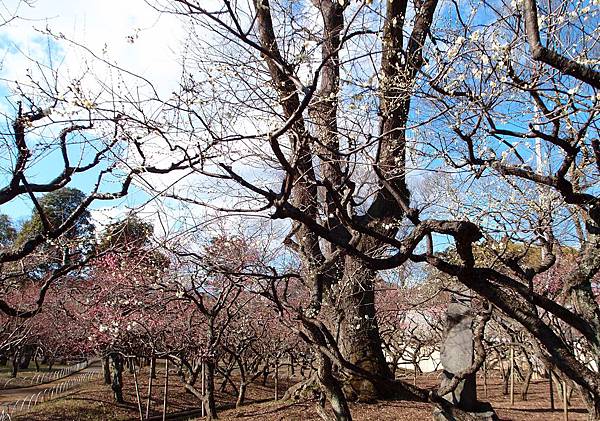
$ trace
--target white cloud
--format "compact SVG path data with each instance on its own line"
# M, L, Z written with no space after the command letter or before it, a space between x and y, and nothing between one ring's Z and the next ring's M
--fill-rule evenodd
M0 36L0 57L4 57L0 77L9 81L27 82L26 69L31 69L35 61L47 64L50 49L54 68L60 66L59 78L63 89L90 65L91 74L86 78L84 88L90 91L102 90L102 84L109 84L108 89L119 89L118 83L110 68L91 56L89 52L66 40L71 40L86 47L95 55L116 63L121 68L151 81L161 97L168 98L177 87L181 73L180 53L187 34L185 20L175 15L157 12L143 0L37 0L33 7L21 6L19 10L20 18L3 27ZM155 200L144 205L145 199L133 198L111 206L97 203L91 213L98 230L133 211L153 223L159 236L167 237L182 225L196 225L200 219L215 220L219 213L214 207L235 207L246 199L227 183L220 183L195 175L187 177L180 188L187 190L194 185L201 200L206 201L208 206L191 209L170 207L169 201ZM251 152L268 148L268 144L260 139L247 145L241 140L229 146L226 142L223 153L226 160L236 159L235 170L254 180L261 178L248 162L260 160ZM157 164L163 168L177 158L161 139L145 134L143 142L148 165ZM167 174L143 174L143 178L151 184L155 192L166 189L180 179L188 171L174 171ZM235 129L247 135L264 131L263 121L256 121L247 116L236 121ZM167 114L157 117L160 103L145 104L145 113L149 118L169 118ZM124 87L135 93L140 81L128 77ZM129 166L140 162L133 149L124 158ZM169 140L183 142L178 133L169 133ZM46 31L65 37L56 39L47 37ZM136 178L135 184L145 190L146 184ZM140 96L147 96L151 93L146 88ZM197 33L206 42L209 35ZM263 179L261 185L270 182ZM247 154L249 159L240 159ZM39 78L39 72L33 75Z
M3 27L0 46L7 50L0 76L10 80L23 80L27 69L33 65L27 57L47 63L49 40L44 34L47 29L56 34L63 34L65 38L87 47L96 55L106 57L115 62L121 67L157 83L157 88L162 92L167 92L177 80L179 72L179 58L178 53L185 36L185 27L179 18L173 15L162 14L152 8L143 0L108 0L98 1L64 0L54 1L42 0L34 3L33 7L21 5L17 11L20 18ZM54 65L59 65L68 72L80 68L84 59L90 57L86 52L66 42L59 42L60 51L55 51ZM9 0L7 7L10 11L15 9ZM16 4L17 0L11 0Z
M121 207L112 206L110 207L104 207L90 210L92 223L95 227L97 232L101 232L103 230L109 225L118 221L124 218L128 214L128 209Z

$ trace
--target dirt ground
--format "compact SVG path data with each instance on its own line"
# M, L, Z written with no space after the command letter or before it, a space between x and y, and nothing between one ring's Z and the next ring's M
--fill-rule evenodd
M110 388L97 380L73 389L63 398L38 405L29 411L16 414L13 420L47 421L104 420L111 421L140 419L133 376L127 373L124 378L125 405L114 405ZM233 408L235 397L230 387L223 393L217 393L217 404L220 409L218 417L222 420L274 421L315 421L320 420L315 411L313 402L296 403L272 401L274 390L273 378L269 378L265 386L258 382L248 388L248 403L237 410ZM561 402L555 390L555 411L550 410L548 380L533 380L526 402L521 400L520 394L516 393L514 405L511 409L509 397L503 395L500 377L491 377L488 381L487 396L481 381L479 381L478 392L480 400L490 401L502 420L546 421L563 419ZM380 402L373 404L351 404L353 418L357 421L418 421L431 419L432 407L428 404L409 402ZM174 372L169 376L168 410L171 414L199 408L198 400L184 391ZM154 382L150 411L150 415L159 416L162 412L164 384L164 371L159 371L158 378ZM569 413L569 420L574 421L587 419L581 398L574 392ZM147 369L143 368L140 374L138 387L142 396L142 412L145 412L145 398L148 386ZM434 386L438 381L436 375L428 375L417 378L417 384L422 387ZM280 396L287 386L299 379L280 379ZM198 419L198 413L193 415L168 419ZM515 386L516 392L520 392L520 383Z
M521 400L520 389L521 384L515 384L515 403L511 408L509 396L503 396L500 376L488 379L488 386L484 388L482 380L478 379L478 395L480 400L491 402L501 420L526 421L538 421L563 420L563 410L558 395L555 389L555 411L550 410L549 385L548 380L542 379L532 381L526 401ZM300 403L296 404L271 402L223 412L219 419L231 420L300 421L313 421L322 420L315 413L312 403ZM413 402L381 402L374 404L350 404L354 421L419 421L430 420L433 408L429 404ZM587 419L587 415L580 397L575 392L571 400L569 410L569 421L582 421ZM417 378L417 385L421 387L429 387L438 384L437 375L427 375ZM412 382L412 378L406 380Z

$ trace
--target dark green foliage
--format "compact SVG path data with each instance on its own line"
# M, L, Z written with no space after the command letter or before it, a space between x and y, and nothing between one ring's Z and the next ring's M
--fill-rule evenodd
M47 221L49 230L56 230L66 221L70 218L85 199L85 194L78 189L70 188L63 188L54 192L48 193L39 200L39 204L43 210L43 214ZM85 208L76 218L73 224L62 234L61 238L72 240L85 240L90 241L93 237L94 228L90 220L90 212ZM17 242L21 243L36 235L45 233L44 225L41 214L34 208L31 219L24 224L17 238Z
M11 245L16 238L17 232L13 225L12 221L9 216L4 214L0 214L0 247L7 247Z
M167 257L155 248L151 240L153 235L154 230L152 224L144 221L134 215L129 215L121 220L111 224L101 233L97 248L98 253L106 252L137 259L137 263L148 267L149 274L151 270L160 271L169 266L169 261Z
M153 234L153 228L151 224L143 221L134 215L129 215L124 219L111 224L103 231L99 244L99 250L103 251L111 249L117 251L129 251L142 248L147 245Z

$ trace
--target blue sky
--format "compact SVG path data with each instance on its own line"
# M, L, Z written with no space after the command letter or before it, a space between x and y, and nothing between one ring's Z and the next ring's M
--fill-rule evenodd
M185 38L185 26L173 16L160 14L148 6L144 0L116 0L96 1L62 0L53 2L37 1L32 8L22 4L17 13L22 19L0 28L0 56L3 64L0 70L0 79L27 81L25 70L32 67L33 60L60 68L59 74L67 79L75 77L93 62L88 53L68 42L51 38L44 34L47 28L55 34L64 34L65 38L70 39L89 48L94 54L117 63L122 67L157 83L157 89L167 95L172 91L180 73L178 53ZM130 207L135 207L145 202L149 197L139 189L116 203L97 202L92 208L104 210L106 214L116 215ZM48 179L59 171L60 157L56 153L48 155L35 166L36 175L30 174L33 178ZM9 214L16 219L28 217L31 211L31 205L27 199L14 201L0 207L0 212ZM8 104L12 99L5 83L0 82L0 108L9 118L15 114ZM97 172L90 173L76 177L71 185L86 191L95 180ZM98 67L92 68L101 80L110 80L110 76ZM519 152L527 157L532 157L532 150L521 144ZM507 128L516 128L520 120L516 119L507 123ZM0 156L0 170L7 167L5 157ZM0 182L4 181L5 174L0 171ZM506 147L501 145L495 149L500 152ZM523 123L529 122L529 116L524 116ZM416 177L422 176L417 172ZM11 1L16 5L18 1Z
M20 18L0 27L0 112L5 115L0 122L1 132L5 134L9 133L10 119L15 116L16 98L11 92L15 81L28 84L27 69L39 78L36 63L56 69L66 86L70 78L76 78L91 62L90 55L71 43L48 36L45 31L63 35L68 39L84 45L97 55L156 82L157 91L170 92L177 81L178 71L177 54L183 39L182 25L175 18L160 14L148 6L144 0L128 0L82 1L78 0L38 1L31 7L17 0L3 1L6 10L0 10L0 17L16 15ZM59 152L55 151L40 158L28 173L30 181L39 182L51 179L62 170L62 161ZM134 207L144 202L149 197L137 188L131 194L115 203L99 202L94 204L93 209L103 209L108 214L118 214L128 207ZM0 213L6 213L16 220L29 217L32 203L26 198L22 197L0 207ZM87 192L96 180L98 172L94 171L81 175L75 176L70 186ZM11 167L7 150L3 147L0 157L0 183L5 184L7 180L6 170ZM81 154L84 160L91 155L77 146L71 149L71 160ZM111 75L103 74L104 68L93 67L99 79L105 84ZM30 145L41 144L40 137L29 135ZM5 136L9 143L13 138Z

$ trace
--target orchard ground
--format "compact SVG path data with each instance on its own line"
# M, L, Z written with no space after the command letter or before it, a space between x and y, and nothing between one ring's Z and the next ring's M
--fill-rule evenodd
M115 405L109 385L102 384L102 380L95 380L75 388L62 398L40 404L30 411L16 414L12 420L50 421L93 420L120 421L140 419L133 375L126 371L124 375L124 392L126 405ZM269 375L265 384L260 380L252 384L248 389L246 404L239 408L234 408L235 396L230 385L225 392L216 393L220 420L311 421L321 420L314 410L315 402L294 402L273 401L274 381ZM530 421L563 420L561 401L555 391L555 411L550 411L549 388L548 379L533 380L526 401L521 400L519 382L515 387L515 403L511 408L509 396L503 395L500 375L488 377L487 398L481 381L478 386L479 399L490 401L496 410L501 420L525 420ZM410 402L382 402L373 404L353 403L351 408L354 419L360 421L428 420L431 416L432 408L429 404ZM201 419L198 412L194 413L199 407L197 399L185 391L175 372L170 370L168 401L168 419ZM161 419L164 387L164 369L159 369L154 383L151 401L150 419ZM574 391L569 410L569 420L584 420L588 417L580 396ZM144 367L138 377L140 394L142 395L142 409L144 413L148 382L148 368ZM437 383L437 373L417 377L417 384L421 387L434 387ZM279 382L281 397L288 386L298 381L299 377L287 378L283 374ZM217 392L220 385L218 380L216 384Z

